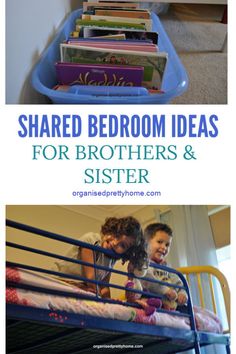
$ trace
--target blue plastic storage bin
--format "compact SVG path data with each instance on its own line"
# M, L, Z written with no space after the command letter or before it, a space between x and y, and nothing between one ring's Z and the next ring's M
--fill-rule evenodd
M57 83L54 63L60 60L60 43L67 38L70 32L74 30L75 26L75 20L82 14L82 10L75 10L67 19L52 42L46 50L33 70L32 79L32 84L35 90L48 97L52 100L53 103L62 104L165 104L170 102L170 100L186 91L188 86L188 77L184 67L181 62L159 19L157 15L152 14L153 26L153 30L159 33L158 46L160 50L168 53L168 61L166 70L164 75L162 88L165 92L162 94L139 95L135 96L101 96L89 94L82 94L75 90L71 92L56 91L52 89Z

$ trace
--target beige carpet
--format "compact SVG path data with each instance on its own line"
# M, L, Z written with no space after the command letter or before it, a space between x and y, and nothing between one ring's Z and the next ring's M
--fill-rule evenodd
M221 51L225 42L227 31L227 25L220 23L223 12L223 6L215 5L171 4L166 14L159 14L160 19L187 71L189 78L189 87L187 92L181 96L174 99L171 103L178 104L227 104L227 49Z

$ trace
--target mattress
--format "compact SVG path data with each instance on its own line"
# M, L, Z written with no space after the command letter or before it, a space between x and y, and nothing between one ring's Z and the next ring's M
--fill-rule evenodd
M44 293L15 287L11 286L7 286L6 291L6 303L34 307L51 310L48 316L53 316L59 322L66 322L66 316L58 316L56 312L58 310L65 311L69 313L76 313L82 315L88 315L103 318L155 325L190 330L189 317L182 317L169 313L156 312L150 316L146 316L143 310L135 307L127 306L125 302L119 301L116 303L108 303L100 302L93 293L85 291L64 281L41 273L37 273L29 270L18 268L12 268L6 267L6 278L8 282L26 286L35 286L46 290ZM222 326L217 316L208 310L197 307L194 307L194 312L197 330L216 333L222 333ZM50 291L58 292L70 293L70 296L50 294Z

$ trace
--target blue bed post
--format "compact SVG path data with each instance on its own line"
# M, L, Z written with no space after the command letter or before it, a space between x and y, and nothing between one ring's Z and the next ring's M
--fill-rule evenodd
M97 273L97 269L98 268L94 267L95 276L96 286L96 297L99 297L99 289L98 282ZM96 263L96 254L94 249L93 251L93 262L95 266Z
M201 354L200 343L200 338L196 328L196 324L194 316L192 302L191 295L189 289L188 284L183 274L177 271L176 272L182 281L188 296L188 302L187 306L189 311L190 317L190 323L191 329L194 333L194 344L195 354Z
M197 354L201 354L201 353L200 344L199 346L200 341L199 334L198 335L197 331L195 331L195 340L194 345L195 353Z
M228 342L226 346L226 352L227 354L231 354L230 345L230 341L228 338Z

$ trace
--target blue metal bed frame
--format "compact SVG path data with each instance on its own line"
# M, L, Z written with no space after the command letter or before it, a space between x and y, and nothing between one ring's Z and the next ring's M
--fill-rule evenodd
M201 347L213 344L225 344L226 353L230 354L230 340L228 335L202 332L197 331L193 311L191 297L186 279L181 273L169 267L152 264L153 267L177 274L183 282L183 286L178 288L184 288L188 295L189 299L187 307L187 314L176 311L171 311L171 315L189 317L191 330L185 330L168 327L145 324L102 318L89 315L83 315L61 311L53 311L67 320L60 324L54 316L48 316L52 310L12 304L7 304L7 353L15 353L22 354L35 353L39 354L44 353L94 353L94 348L90 346L88 350L88 335L91 340L95 340L93 336L94 332L100 334L96 339L96 343L105 344L109 347L109 343L134 343L133 346L140 342L145 343L141 353L179 353L193 348L196 354L201 354ZM7 266L31 270L74 280L85 281L96 284L97 291L95 296L86 296L79 294L11 282L7 282L7 286L68 297L84 299L90 299L94 301L125 305L122 301L100 298L98 294L98 286L101 285L124 290L124 286L111 283L107 284L97 280L89 280L84 277L61 273L50 270L13 262L7 262ZM58 241L91 249L94 253L98 251L119 258L115 254L108 250L67 237L9 220L6 220L6 226ZM6 246L42 255L88 266L92 263L83 262L49 252L7 241ZM111 352L132 353L135 349L125 350L118 345ZM132 274L109 268L111 272L128 276ZM156 294L145 293L138 290L131 290L134 292L156 297ZM96 269L108 269L107 267L99 266L95 264L91 265ZM160 284L177 287L176 285L158 281ZM139 307L139 305L126 302L127 306ZM159 308L157 312L170 313L167 311ZM32 332L33 339L29 339L29 328ZM145 278L150 281L155 282L153 279ZM40 333L39 338L35 333ZM102 353L107 351L103 348ZM53 327L56 333L52 332ZM74 343L71 348L70 343Z

